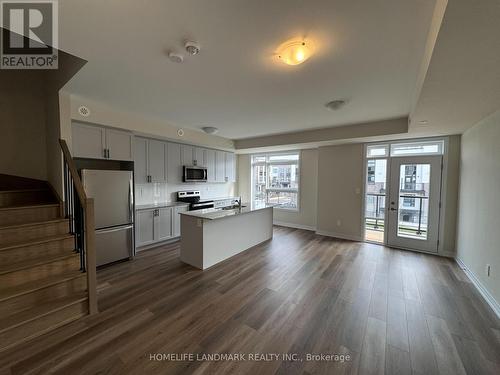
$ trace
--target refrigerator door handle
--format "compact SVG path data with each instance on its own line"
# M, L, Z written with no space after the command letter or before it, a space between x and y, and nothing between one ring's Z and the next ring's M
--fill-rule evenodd
M129 225L124 226L109 228L103 229L99 229L94 232L98 233L109 233L116 232L128 229L132 229L133 228L133 224L131 224Z
M133 199L133 185L132 187L133 182L134 181L130 180L129 187L129 194L128 198L129 210L129 222L133 223L134 222L133 207L134 204Z

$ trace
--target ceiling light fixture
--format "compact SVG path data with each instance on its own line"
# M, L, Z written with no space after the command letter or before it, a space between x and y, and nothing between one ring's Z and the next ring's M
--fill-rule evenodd
M313 47L311 41L301 40L293 40L282 43L278 48L277 53L279 60L288 65L298 65L304 62L312 56L313 52Z
M333 101L326 103L325 106L330 110L334 111L338 110L346 104L346 100L333 100Z
M170 60L171 61L177 63L182 63L184 59L183 55L182 55L178 53L173 52L169 52L168 57Z
M426 120L420 120L418 123L421 125L427 125L428 123L428 121Z
M219 129L215 127L208 126L200 128L204 131L204 132L208 134L213 135L217 133L218 133Z

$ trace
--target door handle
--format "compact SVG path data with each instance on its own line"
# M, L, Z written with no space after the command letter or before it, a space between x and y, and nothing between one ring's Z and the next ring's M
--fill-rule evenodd
M393 211L398 211L398 209L396 208L391 207L390 210Z

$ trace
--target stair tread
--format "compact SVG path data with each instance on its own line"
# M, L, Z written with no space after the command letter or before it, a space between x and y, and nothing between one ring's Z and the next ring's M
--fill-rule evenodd
M57 284L63 282L81 277L85 277L86 274L78 270L72 270L65 273L54 276L48 277L42 280L36 280L26 283L3 289L0 289L0 302L11 298L17 296L25 294Z
M0 193L20 193L29 192L33 192L44 191L49 192L51 191L47 188L40 187L42 188L21 189L16 189L0 190Z
M87 300L87 291L82 291L70 296L66 296L51 300L38 304L32 308L27 309L1 319L0 320L0 332L3 332L21 325L40 317L62 309L63 308Z
M27 209L40 208L55 207L59 207L59 203L58 203L42 202L44 203L36 204L24 204L14 205L10 206L0 207L0 211L17 210Z
M70 219L64 218L56 218L58 219L32 221L23 223L21 224L15 224L11 225L11 224L4 226L0 226L0 230L9 229L20 228L38 225L41 225L55 223L66 222Z
M80 256L76 253L69 253L69 254L54 256L34 258L29 260L24 260L21 262L14 263L9 265L0 265L0 275L25 269L45 264L47 264L62 260L68 259Z
M28 246L33 245L40 244L48 242L63 240L74 237L72 234L68 233L67 234L47 236L38 238L33 240L25 240L8 244L3 246L0 245L0 251L10 250L11 249L15 248Z

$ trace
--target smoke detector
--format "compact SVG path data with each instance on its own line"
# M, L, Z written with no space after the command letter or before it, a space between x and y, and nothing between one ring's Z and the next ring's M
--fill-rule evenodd
M346 104L346 100L334 100L324 105L327 107L327 108L333 111L338 110Z
M83 117L89 117L91 112L89 108L85 106L80 106L78 109L78 113Z
M219 130L218 128L209 126L205 126L207 127L202 127L202 130L206 133L212 135L216 134Z
M177 63L182 63L184 59L183 55L182 55L178 53L173 52L169 52L168 57L170 60L171 61Z
M185 44L185 48L187 52L191 55L197 55L200 51L200 47L198 43L193 41L186 41Z

